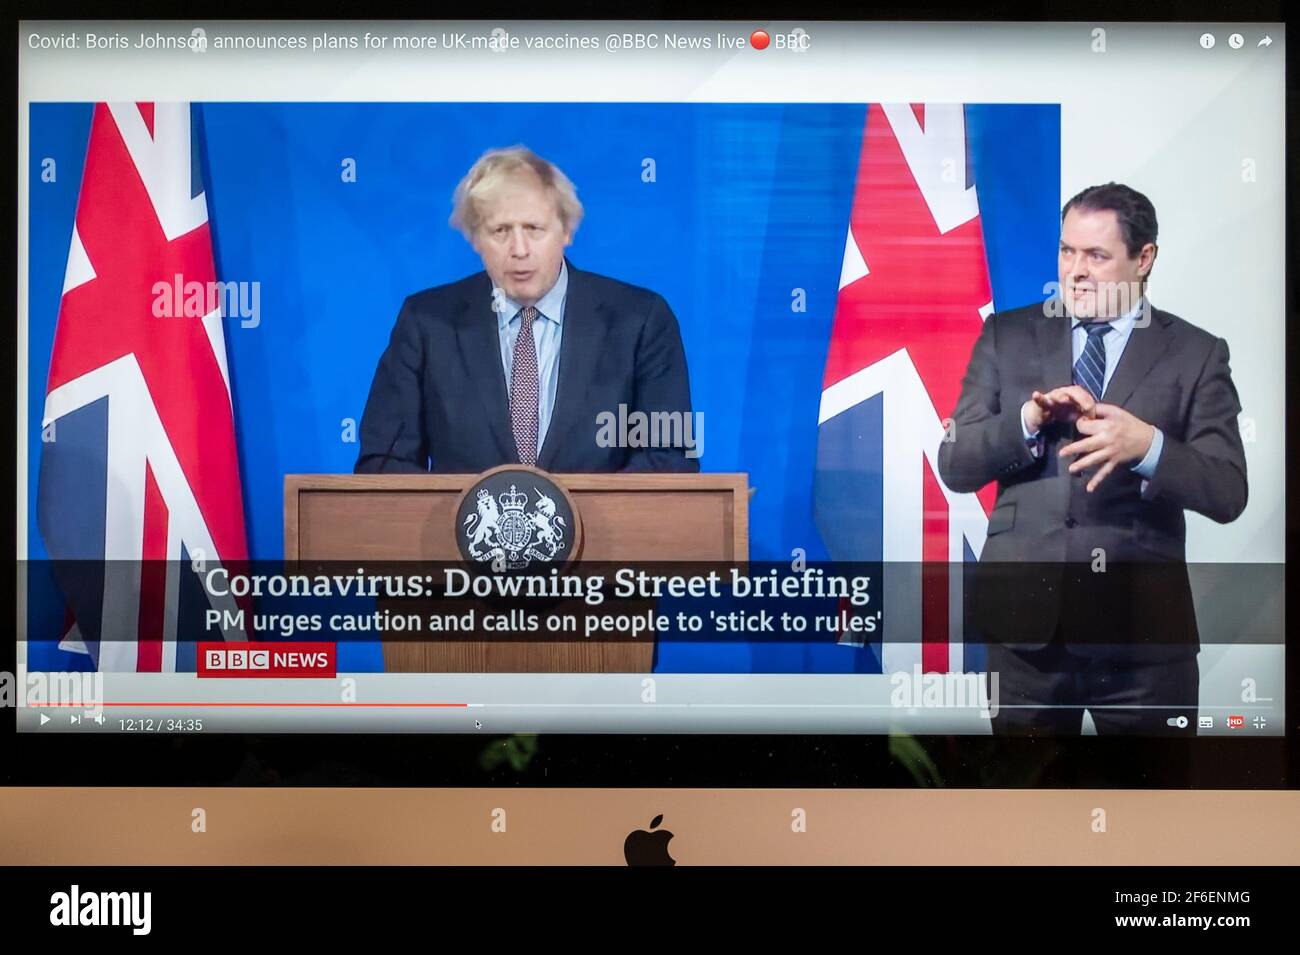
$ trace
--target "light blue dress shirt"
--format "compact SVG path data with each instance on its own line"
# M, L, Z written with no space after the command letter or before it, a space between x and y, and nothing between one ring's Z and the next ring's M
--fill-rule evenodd
M1112 331L1102 337L1106 356L1106 366L1103 381L1103 392L1107 388L1135 326L1137 317L1146 304L1144 297L1124 315L1111 322ZM1159 428L1153 428L1154 434L1149 450L1140 462L1130 468L1148 482L1153 476L1163 448L1163 434ZM1079 361L1088 336L1081 320L1075 319L1073 323L1071 343L1072 350L1071 367ZM1041 453L1041 444L1036 440L1037 432L1031 433L1024 421L1022 412L1022 430L1036 457Z
M532 326L534 342L537 354L538 382L538 455L543 446L554 408L557 389L559 361L568 281L567 264L563 262L559 275L554 285L535 305L539 313ZM512 373L514 348L522 323L520 315L523 306L503 295L500 308L497 313L501 355L508 394Z

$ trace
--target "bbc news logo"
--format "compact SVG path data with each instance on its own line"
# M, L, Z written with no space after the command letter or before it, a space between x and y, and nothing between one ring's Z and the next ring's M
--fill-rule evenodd
M332 643L302 643L200 642L198 646L198 677L273 678L331 678L336 675L337 657L336 645Z

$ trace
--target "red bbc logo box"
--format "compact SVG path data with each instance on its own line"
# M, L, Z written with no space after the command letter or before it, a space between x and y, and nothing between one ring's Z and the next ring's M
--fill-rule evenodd
M198 647L198 664L197 673L198 677L283 678L331 678L336 675L337 653L334 643L283 642L269 643L243 642L199 642Z
M1231 729L1235 729L1244 727L1244 716L1240 715L1229 715L1227 718L1227 726Z

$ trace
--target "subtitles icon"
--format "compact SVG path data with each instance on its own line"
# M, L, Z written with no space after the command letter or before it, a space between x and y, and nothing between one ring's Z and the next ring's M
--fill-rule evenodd
M1198 728L1206 729L1213 728L1214 722L1213 716L1207 715L1202 715L1198 717Z

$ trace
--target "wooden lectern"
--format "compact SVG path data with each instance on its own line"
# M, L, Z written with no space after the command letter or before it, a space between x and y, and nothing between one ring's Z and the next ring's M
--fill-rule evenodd
M567 491L582 522L582 545L577 560L624 562L742 562L748 559L748 483L746 474L652 474L553 474L547 475ZM285 475L285 561L460 561L455 524L457 501L482 475ZM389 672L650 672L653 660L653 642L452 640L420 642L384 641L385 668Z

